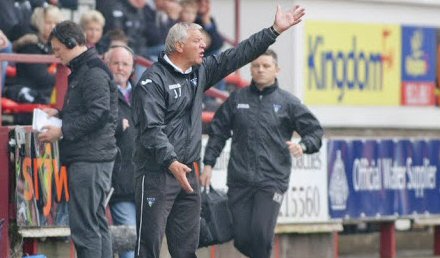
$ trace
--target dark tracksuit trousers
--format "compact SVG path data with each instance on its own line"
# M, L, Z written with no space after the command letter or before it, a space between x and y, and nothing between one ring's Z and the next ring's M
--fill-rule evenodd
M112 244L111 237L105 213L105 208L104 203L111 186L111 177L114 161L109 162L74 162L68 166L68 173L70 193L70 199L68 203L69 211L69 223L71 231L71 236L76 249L78 258L105 258L112 257Z
M234 245L240 252L249 257L254 258L270 258L271 255L272 245L277 218L282 200L282 193L277 193L272 190L260 189L253 186L242 186L238 187L229 187L228 194L228 200L233 219L234 241Z
M136 207L140 207L137 211L137 239L135 253L135 257L140 258L159 258L161 245L164 234L166 234L169 252L173 258L196 258L196 252L199 240L201 202L197 176L194 165L187 165L193 170L187 176L189 182L194 191L193 193L187 193L183 190L174 176L168 170L157 172L148 172L135 182L135 197Z

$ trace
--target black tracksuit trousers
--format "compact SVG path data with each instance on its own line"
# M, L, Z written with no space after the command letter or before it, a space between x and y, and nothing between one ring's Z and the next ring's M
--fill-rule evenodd
M239 187L229 187L228 194L228 200L233 219L234 241L234 245L240 252L249 257L254 258L270 258L271 255L272 245L277 218L280 209L282 198L282 193L277 193L272 190L265 190L250 186L241 186Z
M194 165L190 166L192 170L187 177L194 191L193 193L186 193L181 187L175 178L168 170L157 172L148 172L143 176L135 181L135 196L137 219L137 239L135 253L135 257L140 258L159 258L161 245L164 234L166 234L169 252L173 258L196 258L196 252L199 240L201 202L198 181L195 170Z

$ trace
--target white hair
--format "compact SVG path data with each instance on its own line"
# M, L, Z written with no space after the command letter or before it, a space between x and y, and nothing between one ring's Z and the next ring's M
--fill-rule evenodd
M181 23L177 23L171 27L166 38L165 43L165 54L169 54L175 51L176 49L176 43L180 42L184 42L188 37L188 31L191 30L202 30L202 28L200 25L193 23L189 23L179 22Z

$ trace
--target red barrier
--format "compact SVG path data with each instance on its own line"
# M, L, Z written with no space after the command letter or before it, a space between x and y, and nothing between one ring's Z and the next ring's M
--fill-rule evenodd
M236 73L228 75L225 79L226 81L226 83L235 85L238 88L243 88L249 85L249 82L243 79L239 74Z
M11 114L14 113L28 113L32 112L36 108L40 108L51 107L48 105L38 104L18 103L12 100L6 98L2 98L1 101L1 108L3 113Z

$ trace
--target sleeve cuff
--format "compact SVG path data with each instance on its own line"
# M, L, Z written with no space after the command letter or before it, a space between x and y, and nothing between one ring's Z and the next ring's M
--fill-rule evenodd
M216 162L214 161L204 160L203 163L204 165L208 165L212 167L214 167Z
M281 34L275 30L273 26L272 26L269 28L271 32L276 36L274 37L277 37Z
M165 161L164 164L165 168L168 169L171 164L172 163L177 160L176 158L172 158L170 159Z

